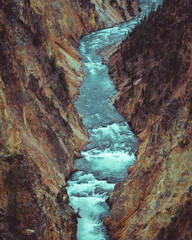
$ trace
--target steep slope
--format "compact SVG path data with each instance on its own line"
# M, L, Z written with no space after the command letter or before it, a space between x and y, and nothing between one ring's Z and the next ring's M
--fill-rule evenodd
M88 137L81 120L73 104L78 92L78 88L83 79L80 57L75 48L79 43L79 38L85 34L97 29L110 26L129 18L138 11L138 1L101 1L59 0L55 1L21 0L2 0L0 6L0 127L0 239L68 239L76 239L76 215L70 206L66 190L66 181L71 173L75 171L73 163L75 157L79 155L79 151L88 143ZM105 20L102 14L104 9L108 16ZM127 10L131 9L131 15Z
M192 38L191 30L192 26L192 6L190 0L164 1L162 8L158 8L157 12L152 11L148 19L144 19L122 43L108 61L110 72L114 79L117 88L119 92L115 99L115 106L127 119L132 129L137 135L140 145L135 165L128 170L129 176L126 182L116 186L114 191L110 196L109 202L112 208L109 216L105 222L113 239L145 239L192 239L191 203L192 173L192 144L191 140L192 128Z

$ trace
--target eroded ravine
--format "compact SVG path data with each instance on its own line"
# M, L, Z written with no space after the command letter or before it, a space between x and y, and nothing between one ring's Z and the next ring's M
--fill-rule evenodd
M127 176L127 168L135 162L135 158L134 154L137 149L138 145L134 136L125 120L116 110L112 104L110 99L116 92L113 82L109 78L107 66L102 64L102 59L99 53L101 49L121 40L127 32L131 30L138 22L138 17L128 22L108 29L97 31L83 38L79 50L80 54L82 55L83 71L85 75L84 81L80 89L80 95L76 102L76 106L80 114L84 115L83 122L89 134L91 143L81 153L83 157L75 161L75 165L78 171L74 173L68 182L69 186L67 189L72 207L79 212L81 218L78 219L78 229L77 236L78 240L94 240L110 239L106 234L106 230L102 222L108 214L109 208L105 201L110 193L113 189L116 183L123 181ZM141 1L142 14L140 14L140 18L148 13L147 1Z

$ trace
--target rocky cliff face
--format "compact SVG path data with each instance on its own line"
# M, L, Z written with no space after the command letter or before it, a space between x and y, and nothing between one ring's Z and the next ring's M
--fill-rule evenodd
M78 92L78 88L83 79L79 53L74 49L78 46L80 37L97 29L110 26L128 19L138 11L138 1L107 1L59 0L55 1L21 0L3 0L0 4L0 92L0 239L67 239L65 240L76 239L76 215L70 206L66 190L66 181L72 172L75 171L73 163L75 157L79 156L79 152L88 142L88 137L81 120L73 104Z
M128 170L129 176L126 182L116 185L114 192L110 195L111 213L105 222L108 227L112 239L141 239L145 240L154 239L192 239L191 199L192 195L192 144L191 140L192 128L192 37L191 33L192 21L191 15L192 9L191 0L164 1L163 6L158 8L157 12L152 12L130 35L116 50L108 61L110 72L114 79L117 88L119 92L115 100L115 106L127 119L131 127L136 134L140 143L135 165Z

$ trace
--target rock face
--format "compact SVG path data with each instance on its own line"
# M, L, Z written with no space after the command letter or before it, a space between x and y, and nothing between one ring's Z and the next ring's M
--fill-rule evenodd
M56 239L76 239L76 215L70 206L66 190L66 181L75 169L73 163L75 157L79 156L79 152L88 142L88 136L83 126L82 121L73 104L78 93L78 89L83 79L79 53L74 49L78 46L80 37L92 31L118 23L128 19L138 11L138 1L108 1L58 0L54 1L24 0L1 0L0 6L0 132L0 239Z
M111 213L105 221L112 239L125 240L129 239L146 240L156 239L160 240L165 239L192 239L191 199L192 195L192 144L191 140L192 128L192 38L191 32L192 22L191 14L192 10L191 0L164 1L162 8L158 8L157 12L152 11L148 18L136 27L129 37L122 42L108 61L110 72L114 79L117 88L119 92L115 100L115 106L127 119L132 129L137 135L140 145L135 165L128 170L129 176L125 183L117 184L109 199L111 206Z

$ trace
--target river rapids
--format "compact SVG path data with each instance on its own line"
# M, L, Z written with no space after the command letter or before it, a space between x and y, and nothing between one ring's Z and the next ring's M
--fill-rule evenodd
M138 144L135 138L123 116L118 113L111 102L110 98L117 93L113 83L108 74L108 67L102 63L102 57L98 54L102 49L114 43L121 41L127 33L131 31L138 23L149 11L148 0L140 0L141 11L140 15L129 21L111 28L98 31L82 38L80 43L79 52L82 56L83 71L85 75L83 84L80 88L80 94L75 104L77 109L80 114L84 115L83 122L85 127L89 133L90 143L81 153L83 157L75 161L75 165L78 171L72 175L68 183L67 191L69 195L70 203L76 212L79 211L81 218L78 218L78 223L77 240L110 240L103 222L109 213L109 207L106 202L110 192L113 191L115 184L126 179L128 175L127 171L128 167L134 164L135 160L135 153L138 148Z

